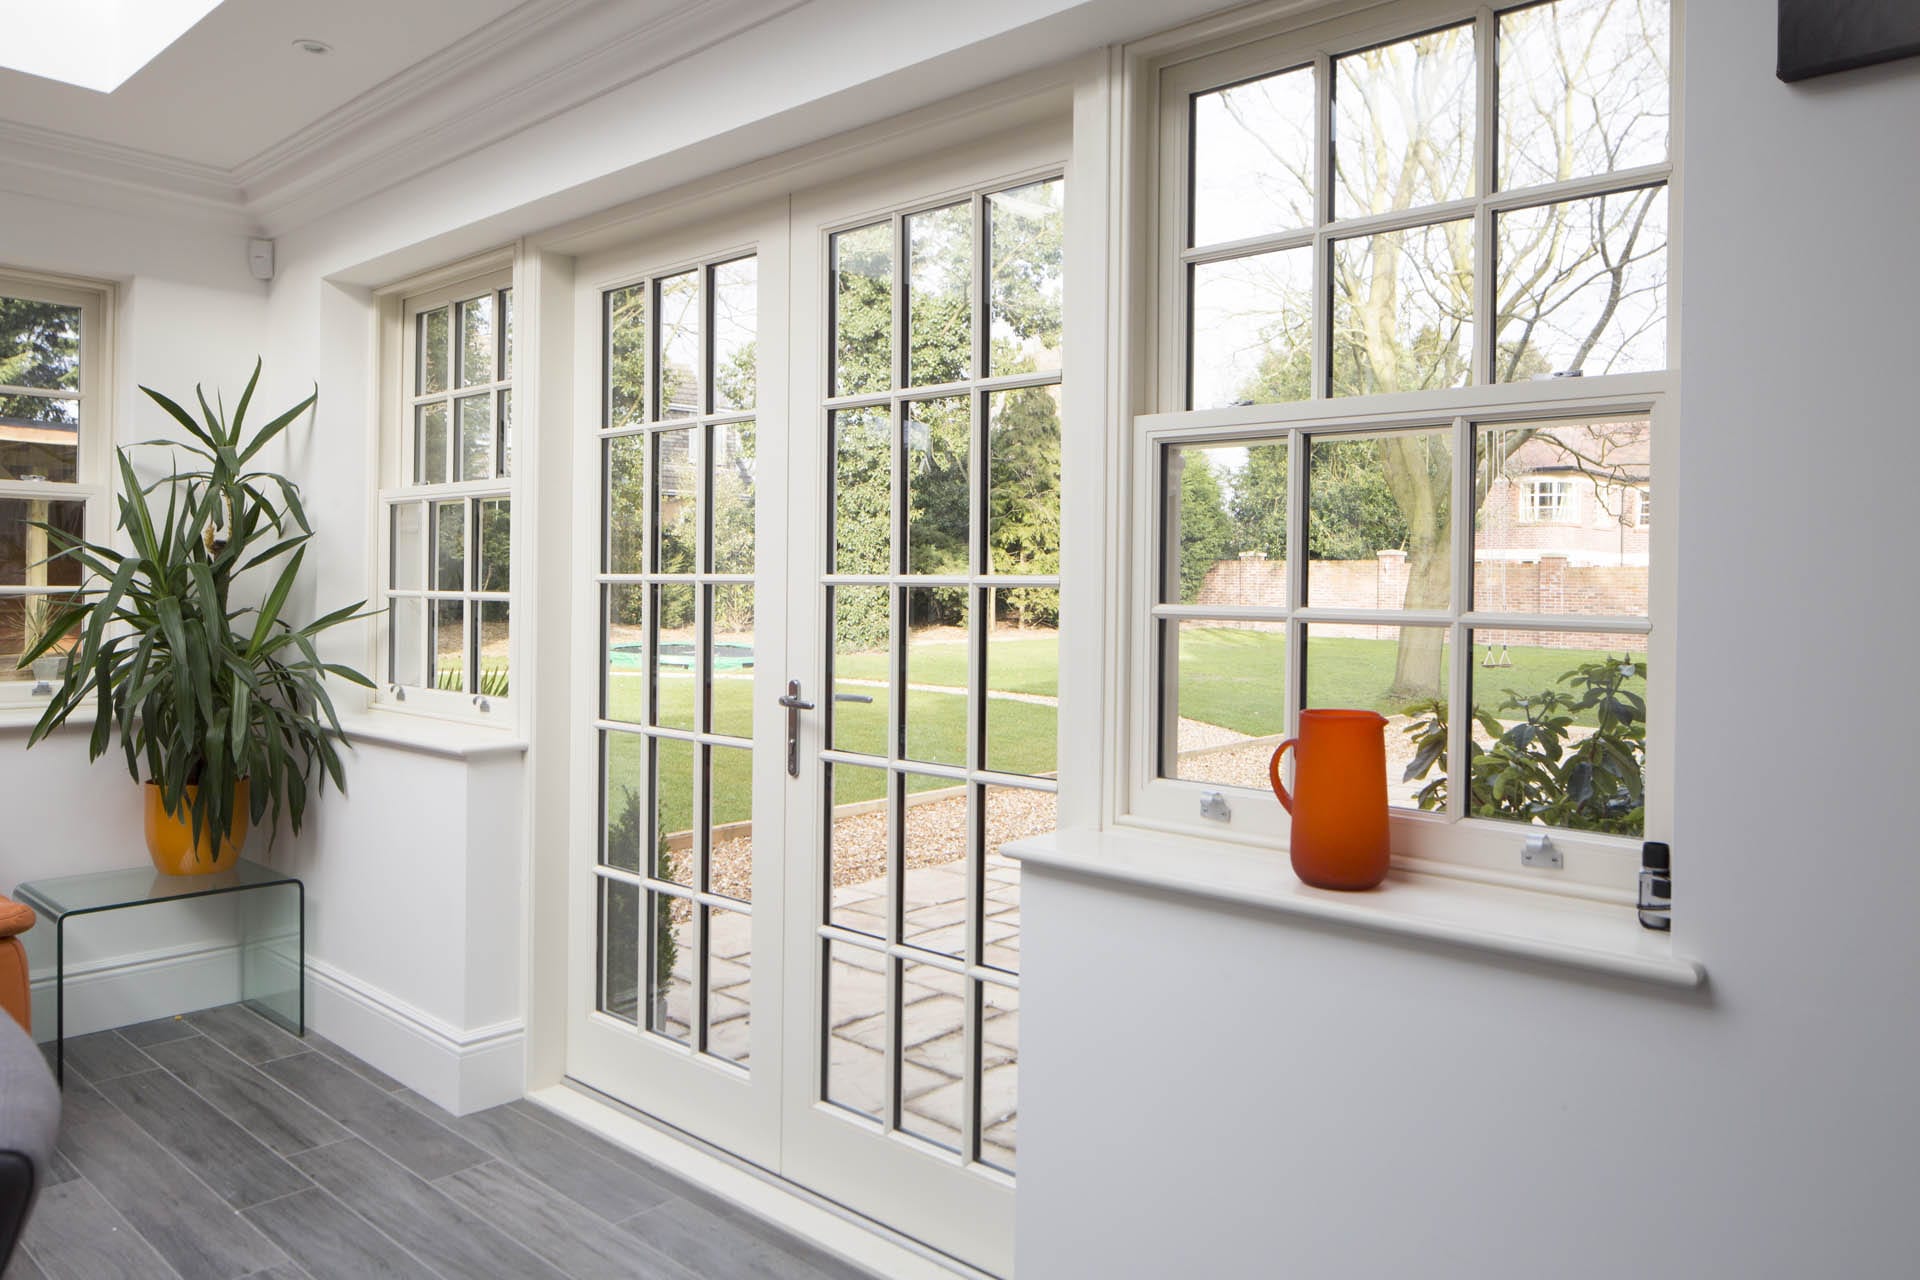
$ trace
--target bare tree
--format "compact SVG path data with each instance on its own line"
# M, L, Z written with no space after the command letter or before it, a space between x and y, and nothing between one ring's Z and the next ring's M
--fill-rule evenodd
M1496 271L1492 371L1498 382L1662 365L1667 241L1665 187L1653 185L1495 214L1496 263L1475 262L1472 219L1455 219L1335 242L1332 263L1331 390L1334 395L1377 394L1463 385L1471 378L1476 271ZM1513 189L1649 163L1667 154L1666 0L1564 0L1501 18L1501 187ZM1466 197L1474 192L1474 53L1470 28L1458 27L1345 56L1336 61L1334 211L1339 218L1399 210ZM1409 609L1444 609L1451 580L1451 457L1443 434L1384 435L1376 444L1379 467L1405 521ZM1240 145L1266 177L1239 185L1312 190L1309 157L1293 133L1270 129L1283 106L1260 98L1265 80L1220 95L1226 117L1249 141ZM1408 698L1438 696L1444 678L1440 629L1402 629L1393 689ZM1291 349L1314 300L1250 286L1242 295L1260 313L1238 322ZM1471 498L1477 513L1495 478L1534 434L1522 429L1489 434ZM1303 398L1311 389L1268 361L1242 392L1247 400ZM1276 76L1273 93L1296 96L1299 87Z

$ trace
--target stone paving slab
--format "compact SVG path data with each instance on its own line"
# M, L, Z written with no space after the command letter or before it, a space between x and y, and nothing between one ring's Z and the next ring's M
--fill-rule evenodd
M901 1127L931 1141L957 1148L966 1078L966 1014L970 980L930 964L907 961L901 978ZM886 1115L885 1085L889 1024L886 1008L888 958L882 951L836 942L829 953L829 1100L879 1120ZM1013 1169L1017 1150L1018 990L987 984L981 1030L981 1114L983 1158L1003 1168ZM751 917L743 912L715 911L709 925L708 1052L742 1064L750 1062ZM904 940L941 954L959 958L967 943L967 863L959 858L943 864L912 866L907 873ZM1020 866L994 851L982 859L983 957L987 965L1017 972L1020 952ZM880 938L886 933L887 879L883 876L832 888L832 919L836 925ZM680 946L664 1005L666 1032L683 1043L691 1040L694 932L690 916L674 929Z

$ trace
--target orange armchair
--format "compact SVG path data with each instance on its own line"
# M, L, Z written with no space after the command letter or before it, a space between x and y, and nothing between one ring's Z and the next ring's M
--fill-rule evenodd
M33 926L36 917L31 908L0 895L0 1007L26 1030L31 1031L31 1002L28 964L24 948L18 936Z

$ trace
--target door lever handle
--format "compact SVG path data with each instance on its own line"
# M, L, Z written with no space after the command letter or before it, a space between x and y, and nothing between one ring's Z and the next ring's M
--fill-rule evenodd
M801 711L809 711L815 709L816 704L802 696L802 686L798 680L788 680L785 694L778 699L778 705L787 710L787 771L790 777L799 777L799 716Z

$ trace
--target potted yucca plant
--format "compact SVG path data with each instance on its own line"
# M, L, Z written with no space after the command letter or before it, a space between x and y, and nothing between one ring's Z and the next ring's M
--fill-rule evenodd
M301 828L314 772L344 791L340 746L347 744L325 684L329 674L368 688L370 679L350 667L321 661L314 639L329 628L366 616L360 601L295 628L282 615L300 572L312 531L292 480L252 466L264 447L316 404L317 392L250 434L244 421L262 370L258 363L230 419L196 388L202 419L151 387L140 389L183 427L191 440L143 443L177 451L171 473L150 485L141 484L126 449L116 450L121 484L117 509L128 547L123 552L47 526L51 557L75 559L87 579L19 660L23 668L64 643L69 661L27 745L32 746L89 704L94 708L89 757L101 757L117 730L129 771L145 788L147 842L156 867L174 875L224 870L236 861L250 825L287 816L295 833ZM233 604L236 583L247 601L255 581L266 588L258 604Z

